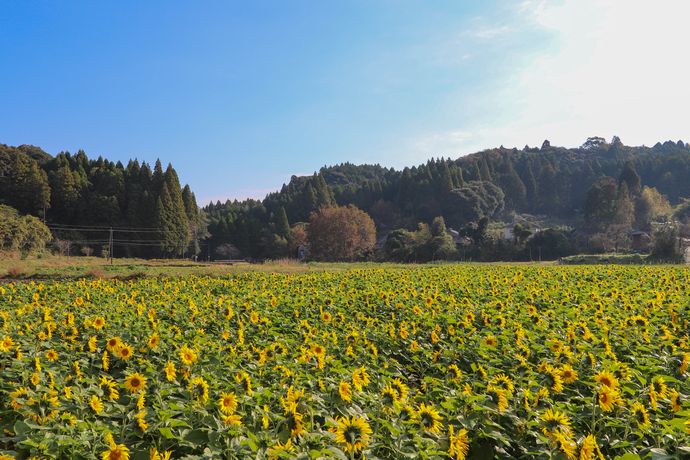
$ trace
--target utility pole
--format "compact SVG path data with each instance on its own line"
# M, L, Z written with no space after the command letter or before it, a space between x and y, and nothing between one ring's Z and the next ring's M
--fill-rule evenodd
M113 265L113 250L114 246L113 241L113 231L112 226L109 231L109 248L110 264Z

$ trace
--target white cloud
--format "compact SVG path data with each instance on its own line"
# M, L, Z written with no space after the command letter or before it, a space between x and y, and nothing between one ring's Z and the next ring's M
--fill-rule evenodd
M413 136L406 143L411 155L423 158L433 155L458 155L500 145L508 147L537 146L547 137L554 145L578 146L588 137L596 135L610 139L614 134L630 145L651 145L659 141L683 139L690 142L690 125L685 111L690 107L690 63L687 58L687 45L690 41L690 28L686 25L690 14L690 3L686 0L527 0L512 9L513 17L505 21L511 26L497 26L496 31L510 32L510 37L530 31L550 38L522 49L504 53L500 58L512 64L512 70L488 86L482 94L454 103L490 108L474 114L469 124L458 121L457 128ZM478 38L482 36L481 27L470 32ZM485 37L497 36L487 27Z
M506 34L510 32L511 28L506 25L500 25L497 26L480 27L469 31L468 35L474 38L481 40L490 40Z
M567 0L560 2L538 2L525 12L537 26L556 34L557 46L536 56L528 65L521 69L516 80L507 83L513 86L506 91L512 99L515 119L515 128L504 133L510 140L536 143L536 139L547 137L559 144L576 145L592 134L610 137L616 133L628 144L646 144L690 135L690 126L686 123L684 113L690 102L688 82L690 67L685 55L690 33L686 23L690 9L690 3L683 0L668 0L653 2L642 0Z

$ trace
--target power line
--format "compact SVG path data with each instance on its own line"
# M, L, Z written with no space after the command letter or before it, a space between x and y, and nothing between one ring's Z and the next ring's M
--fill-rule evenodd
M124 226L120 227L112 226L114 227L99 225L73 224L47 223L46 225L49 227L58 227L68 229L72 229L76 228L83 229L89 229L109 231L111 228L116 231L156 231L160 231L160 229L156 227L138 227Z
M48 228L55 231L61 231L66 232L70 231L89 232L100 232L102 233L109 232L110 228L97 229L88 227L69 227L69 228L53 226L54 225L48 225ZM113 228L111 231L121 233L161 233L161 230L155 230L123 229Z

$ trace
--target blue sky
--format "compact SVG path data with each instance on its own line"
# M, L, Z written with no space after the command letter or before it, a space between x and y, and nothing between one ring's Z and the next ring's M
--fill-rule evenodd
M12 145L35 144L50 152L85 150L89 156L125 161L130 158L174 163L182 181L190 184L202 205L213 199L260 197L280 187L293 174L310 173L323 165L342 162L375 163L397 167L418 164L433 156L455 157L487 147L537 145L547 137L555 144L575 146L591 135L620 136L628 144L648 144L667 139L690 138L681 107L690 102L685 57L687 7L682 0L650 2L640 0L412 1L343 1L161 2L26 1L1 3L0 52L0 142ZM659 72L659 65L674 72Z

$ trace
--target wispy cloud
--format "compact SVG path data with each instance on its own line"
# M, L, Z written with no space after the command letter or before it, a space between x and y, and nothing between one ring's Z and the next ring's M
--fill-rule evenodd
M685 112L690 105L690 65L685 58L690 31L686 24L690 11L690 2L683 0L668 0L663 2L603 0L527 0L512 9L511 18L503 18L506 25L483 29L483 19L476 19L467 33L479 39L496 37L505 34L517 37L530 31L543 34L547 39L525 47L500 50L493 56L511 63L510 72L486 84L481 92L451 96L448 103L461 107L472 106L472 116L456 119L456 128L448 120L447 129L411 135L404 143L409 152L421 160L431 155L458 155L498 145L512 146L539 145L546 138L559 145L577 146L590 136L620 136L624 142L637 145L666 140L690 140L690 130ZM446 52L460 55L465 49L448 46Z
M481 40L490 40L500 36L506 35L513 30L510 26L504 25L499 25L497 26L484 26L473 29L467 30L467 35L473 38Z

